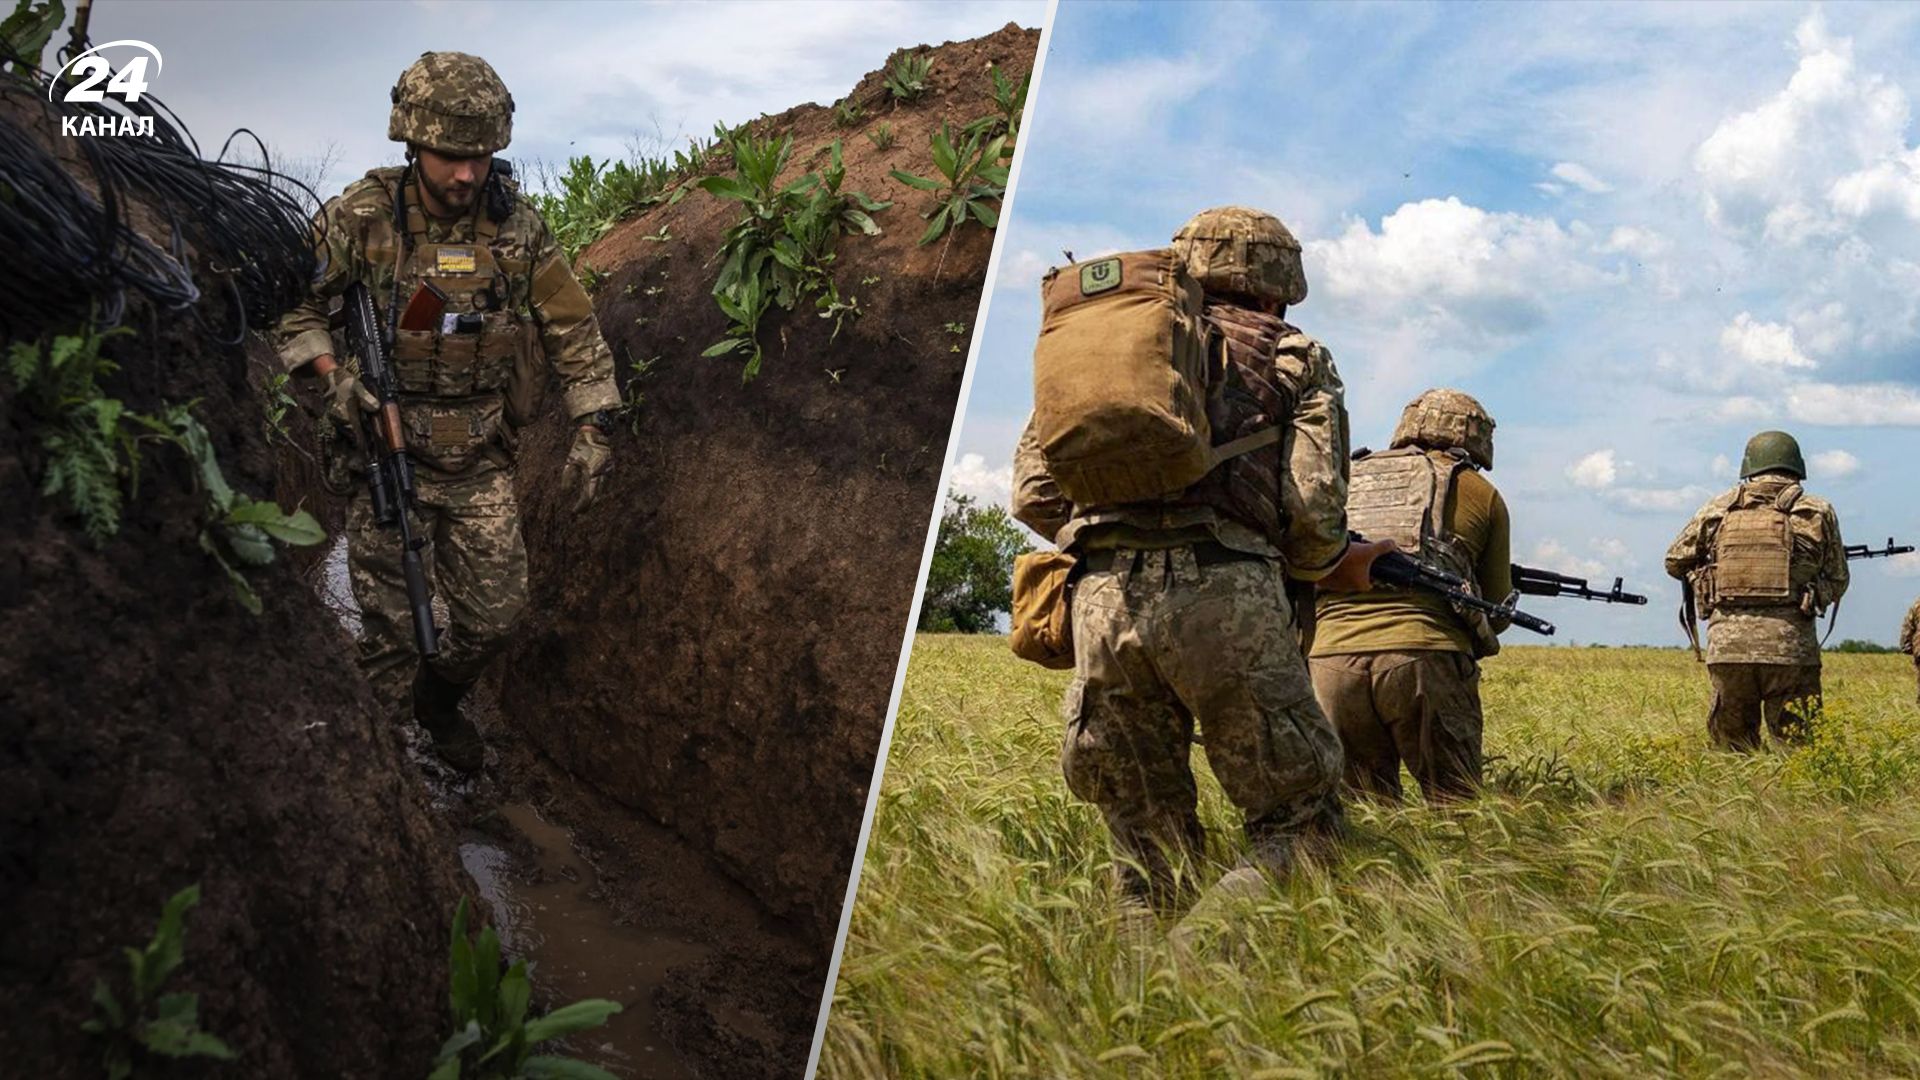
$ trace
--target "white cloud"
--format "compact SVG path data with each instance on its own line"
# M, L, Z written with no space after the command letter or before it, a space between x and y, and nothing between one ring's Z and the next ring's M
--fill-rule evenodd
M1570 162L1562 162L1553 166L1550 171L1553 176L1575 186L1588 193L1600 194L1612 191L1613 187L1581 164Z
M1612 487L1618 476L1614 449L1602 449L1588 454L1566 468L1565 475L1575 486L1588 489L1599 490Z
M1580 260L1584 226L1562 227L1552 219L1507 212L1491 212L1450 197L1406 203L1382 219L1377 233L1364 220L1351 220L1338 238L1308 242L1309 279L1315 283L1316 295L1374 321L1392 320L1421 329L1427 337L1483 339L1511 337L1537 327L1546 319L1548 303L1564 292L1607 281L1606 275Z
M1779 411L1771 402L1748 395L1734 395L1720 400L1708 414L1716 422L1733 423L1765 422L1773 419Z
M1764 368L1813 368L1817 364L1799 348L1793 326L1755 320L1749 313L1742 311L1721 331L1720 344L1723 353L1747 364Z
M1694 165L1703 187L1709 221L1733 233L1792 245L1837 229L1830 206L1843 212L1864 209L1884 197L1891 179L1881 171L1903 155L1910 108L1904 91L1880 75L1857 70L1849 40L1830 37L1818 9L1801 22L1795 37L1801 60L1786 87L1755 108L1725 119L1696 151Z
M1840 426L1920 426L1920 392L1907 385L1895 383L1869 383L1842 385L1827 383L1803 383L1787 390L1787 413L1793 420L1804 423Z
M1623 225L1614 227L1609 233L1607 240L1601 246L1599 250L1630 255L1645 259L1663 255L1671 249L1671 241L1663 234L1646 227L1634 225Z
M1904 578L1920 577L1920 552L1890 556L1886 561L1886 569L1891 575Z
M1010 506L1012 484L1012 467L1010 463L999 467L989 466L983 454L965 452L955 464L949 483L949 494L971 495L981 503L1004 506Z
M1072 81L1047 86L1048 117L1060 120L1066 130L1043 129L1042 139L1069 139L1089 145L1112 145L1137 142L1142 136L1166 126L1177 108L1227 72L1217 56L1196 54L1176 59L1158 56L1133 57L1097 67L1082 68Z
M1715 455L1710 465L1710 474L1716 477L1731 478L1736 477L1736 466L1728 455L1723 453Z
M1567 549L1558 540L1548 539L1536 545L1528 564L1540 568L1587 579L1598 578L1606 573L1606 565L1597 560L1580 557Z
M1862 467L1861 459L1844 450L1835 449L1814 454L1809 460L1809 466L1814 478L1821 479L1840 479L1857 473Z
M1612 488L1604 493L1605 497L1617 507L1625 511L1643 513L1670 513L1694 510L1714 493L1712 489L1699 485L1686 485L1681 487L1626 487Z

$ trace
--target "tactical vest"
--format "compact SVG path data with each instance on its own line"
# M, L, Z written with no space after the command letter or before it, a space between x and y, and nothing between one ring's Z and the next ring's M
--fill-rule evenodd
M1445 514L1453 499L1457 479L1461 472L1476 469L1471 461L1454 453L1436 457L1416 445L1363 455L1351 464L1347 507L1349 527L1371 540L1390 539L1417 559L1463 578L1478 593L1480 588L1470 550L1464 538L1445 529ZM1476 656L1489 656L1498 651L1498 638L1483 613L1455 610L1474 642ZM1375 590L1391 590L1399 587L1376 582Z
M1744 489L1723 516L1711 545L1712 587L1711 605L1717 607L1776 607L1799 602L1799 590L1795 583L1794 548L1790 513L1803 491L1799 484L1789 485L1773 498L1754 498ZM1800 575L1811 579L1811 572Z
M1279 342L1295 330L1276 316L1212 301L1206 305L1205 321L1215 337L1208 380L1207 417L1216 447L1277 428L1284 432L1291 425L1297 403L1294 391L1278 376L1277 353ZM1260 532L1270 543L1282 547L1289 522L1281 496L1285 436L1270 443L1225 459L1175 499L1177 504L1205 506Z
M516 363L529 354L535 326L518 312L531 298L530 268L525 261L497 256L494 243L501 228L484 210L484 200L475 200L469 242L434 242L429 239L427 218L410 177L404 182L405 232L395 243L393 287L386 316L395 322L392 360L411 451L428 465L449 473L465 472L485 456L504 461L505 392L513 378ZM447 298L438 325L428 329L398 329L398 316L423 284L431 284Z

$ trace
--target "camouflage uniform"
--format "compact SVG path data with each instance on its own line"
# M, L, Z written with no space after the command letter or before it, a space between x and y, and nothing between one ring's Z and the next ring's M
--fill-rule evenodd
M1687 581L1698 608L1709 616L1707 660L1713 696L1708 729L1717 746L1748 751L1759 746L1762 722L1777 739L1792 739L1818 709L1821 695L1821 652L1815 624L1817 617L1842 598L1850 577L1837 517L1830 503L1801 490L1804 465L1794 469L1747 470L1740 485L1708 502L1693 517L1666 552L1665 565L1670 576ZM1771 603L1725 599L1729 561L1719 541L1729 513L1783 507L1790 554L1781 601Z
M1378 796L1400 799L1402 761L1432 802L1469 796L1482 780L1484 734L1477 659L1497 653L1505 621L1456 610L1429 593L1377 585L1369 592L1320 596L1310 662L1317 698L1342 738L1349 787ZM1477 400L1455 389L1428 390L1406 406L1386 452L1362 455L1353 465L1348 507L1351 527L1376 540L1390 538L1425 561L1464 578L1482 594L1503 597L1511 591L1510 528L1505 501L1477 470L1492 467L1494 422Z
M1917 599L1904 618L1899 637L1899 650L1910 655L1915 666L1917 682L1920 682L1920 599Z
M1305 296L1296 242L1268 216L1238 209L1200 215L1176 240L1210 299L1209 318L1230 340L1260 351L1297 403L1269 457L1269 489L1277 491L1275 520L1251 523L1222 512L1227 500L1191 497L1210 488L1207 480L1162 501L1086 508L1069 503L1049 475L1030 421L1015 450L1015 517L1082 559L1071 607L1076 670L1064 700L1063 772L1071 792L1100 806L1123 862L1117 872L1124 896L1167 910L1183 900L1177 867L1204 848L1190 756L1197 721L1209 762L1229 799L1243 812L1254 864L1276 874L1288 870L1297 838L1339 828L1340 743L1315 701L1293 621L1286 578L1313 579L1326 575L1345 553L1346 420L1342 385L1327 350L1298 330L1239 301L1294 303ZM1232 234L1278 230L1278 250L1260 253L1250 274L1247 244L1235 249ZM1259 279L1278 260L1278 278Z
M423 281L432 281L448 295L440 329L396 332L392 355L408 447L416 466L418 502L413 529L429 543L423 553L431 583L451 616L432 673L457 688L472 682L502 645L528 599L527 562L512 479L515 430L508 389L519 379L540 383L557 374L568 416L580 418L619 403L611 358L584 292L545 222L525 199L515 199L504 219L495 221L482 192L468 215L448 222L427 216L408 166L374 169L324 206L317 225L322 264L308 300L284 317L277 330L279 356L289 371L299 371L322 354L346 358L329 332L329 306L354 281L368 285L384 326L395 303L404 307ZM362 665L383 705L401 714L418 667L396 531L375 526L365 484L357 484L347 512L349 577L363 616ZM432 53L410 68L397 88L390 136L457 156L477 156L505 145L505 128L487 126L503 106L504 91L488 68L479 88L457 81L485 63L462 54ZM335 444L332 455L336 483L366 463ZM448 79L463 96L447 103Z

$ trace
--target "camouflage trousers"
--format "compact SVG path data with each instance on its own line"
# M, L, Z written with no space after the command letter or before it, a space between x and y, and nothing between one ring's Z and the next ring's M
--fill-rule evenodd
M1820 664L1802 665L1721 662L1707 664L1712 691L1709 732L1714 743L1721 748L1746 751L1759 748L1762 722L1776 740L1791 741L1804 735L1808 721L1818 713L1822 699Z
M510 472L495 468L475 476L452 479L419 478L417 512L411 520L415 536L428 540L422 551L430 588L446 605L448 626L443 627L434 669L451 682L464 683L476 679L489 660L500 650L528 600L528 564ZM410 694L419 659L401 565L398 530L374 524L370 498L363 488L350 501L347 517L348 561L351 586L362 615L359 661L383 708L397 716L410 716Z
M1431 803L1469 797L1481 782L1483 725L1477 662L1465 653L1439 650L1329 655L1310 661L1317 698L1341 738L1346 759L1345 781L1355 790L1395 800L1402 797L1401 766L1403 760Z
M1317 704L1295 634L1279 564L1263 557L1201 565L1192 546L1158 550L1114 552L1110 569L1088 571L1076 584L1072 613L1077 672L1064 697L1063 771L1070 791L1100 807L1114 840L1122 895L1168 911L1182 904L1191 887L1183 868L1205 849L1190 751L1198 719L1207 760L1230 801L1243 812L1253 863L1279 875L1291 866L1296 841L1336 834L1342 824L1337 789L1342 757L1337 737Z

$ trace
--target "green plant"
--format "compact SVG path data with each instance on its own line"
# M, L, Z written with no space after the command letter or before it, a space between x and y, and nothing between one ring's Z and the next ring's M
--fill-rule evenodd
M867 137L870 142L877 150L884 151L889 149L896 143L896 134L890 122L883 122L873 130L867 133Z
M833 111L834 122L837 128L850 128L858 125L863 118L863 110L861 106L849 98L835 104Z
M532 195L532 200L569 260L619 222L642 209L662 203L676 204L688 190L681 182L702 164L693 157L677 151L673 160L635 156L626 161L595 163L589 155L569 158L567 172L542 178L552 190Z
M108 1080L120 1080L132 1076L136 1060L148 1054L169 1058L206 1058L232 1061L236 1055L221 1039L199 1028L197 994L160 991L184 960L184 919L186 911L198 902L200 895L198 884L182 889L167 901L151 941L143 949L125 948L129 971L128 987L123 1000L103 978L96 981L92 999L96 1015L82 1024L82 1030L106 1040L103 1062Z
M650 376L661 358L657 355L643 360L629 360L629 375L622 389L621 401L610 413L627 427L633 435L639 435L642 416L641 409L645 399L640 383Z
M291 434L284 424L289 413L298 408L298 402L285 390L291 379L290 373L277 372L268 379L263 389L264 398L263 409L265 424L265 436L270 443L278 441L284 444L292 444Z
M1030 74L1016 84L1005 78L997 66L990 69L993 85L991 97L998 111L977 118L961 129L961 138L971 138L977 135L988 136L1004 133L1006 140L999 149L999 160L1011 162L1030 83Z
M931 60L919 53L906 52L899 55L889 67L884 80L886 88L896 102L911 102L923 96L928 90L927 81L932 68Z
M1012 563L1017 556L1032 549L1025 533L1001 506L978 506L974 497L953 494L944 509L929 570L918 630L981 633L994 631L997 616L1011 610Z
M0 23L0 41L5 47L4 51L22 59L12 67L31 67L37 65L47 43L64 22L65 10L61 0L43 0L37 3L32 0L18 0L14 12ZM28 75L23 70L15 74Z
M946 234L950 235L970 218L989 229L997 227L998 209L988 204L1004 197L1008 168L998 163L1007 138L1004 134L987 139L983 131L964 138L956 145L951 125L945 123L930 137L932 158L940 177L924 177L897 169L890 172L891 177L916 189L936 193L936 204L925 215L931 222L919 241L922 246Z
M698 183L713 196L740 203L745 214L724 236L720 255L722 263L711 293L731 322L725 337L702 353L710 357L744 351L748 354L742 381L756 376L764 355L756 336L761 318L774 306L791 311L803 297L814 296L818 310L838 320L851 309L842 302L831 273L837 239L846 230L873 236L881 231L870 216L891 206L860 193L839 191L845 173L841 141L832 142L826 170L806 173L783 185L775 186L793 151L791 137L759 139L743 129L728 135L736 175L709 177Z
M530 1053L533 1047L544 1041L599 1026L622 1008L615 1002L595 998L573 1003L536 1018L527 1019L531 988L526 960L516 961L502 973L500 943L494 929L486 926L471 941L467 933L469 905L462 897L454 919L450 952L450 1000L455 1032L443 1045L428 1080L501 1080L524 1077L533 1080L617 1080L610 1073L576 1059Z
M587 265L582 265L577 270L576 276L584 291L591 295L604 283L609 275L597 268Z

